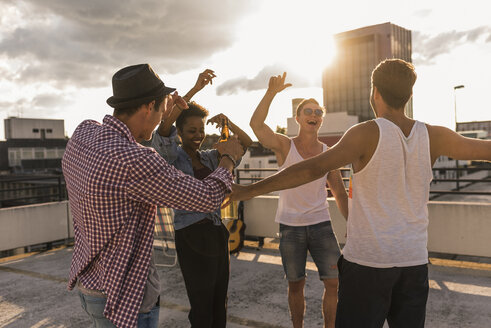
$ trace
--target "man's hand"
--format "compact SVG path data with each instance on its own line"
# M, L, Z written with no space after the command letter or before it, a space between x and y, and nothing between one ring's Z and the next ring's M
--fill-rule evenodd
M206 70L199 74L198 78L193 88L195 92L197 92L201 90L208 84L212 84L212 79L216 77L214 71L210 69L206 69Z
M177 91L176 91L172 94L168 94L170 95L165 96L164 103L164 111L162 115L162 120L164 121L171 115L174 105L178 106L181 110L183 109L187 109L188 107L187 103L183 98L179 96Z
M244 201L253 198L253 195L251 194L251 190L250 186L245 186L236 184L232 184L232 193L227 196L221 207L224 208L234 201Z
M286 83L285 85L286 72L284 72L282 76L278 75L279 76L272 76L269 81L269 85L267 91L275 94L280 92L289 87L293 85L290 83Z
M231 136L227 141L216 143L214 146L215 150L216 148L220 154L229 154L233 157L235 161L237 161L243 156L244 152L243 146L241 144L237 137L238 136Z

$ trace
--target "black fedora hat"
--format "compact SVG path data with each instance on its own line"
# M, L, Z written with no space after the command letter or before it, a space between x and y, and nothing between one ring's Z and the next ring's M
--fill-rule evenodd
M128 66L115 73L112 79L113 96L109 97L107 100L107 104L114 108L126 108L138 106L150 102L156 98L156 97L169 94L176 90L173 88L166 87L163 82L159 77L152 69L149 64L140 64L138 65Z

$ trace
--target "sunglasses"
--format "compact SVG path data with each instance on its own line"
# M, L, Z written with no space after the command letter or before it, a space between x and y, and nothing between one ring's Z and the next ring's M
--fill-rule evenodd
M320 117L324 115L324 114L323 110L319 109L315 109L315 110L311 108L304 108L303 111L305 115L311 115L313 112L316 116Z

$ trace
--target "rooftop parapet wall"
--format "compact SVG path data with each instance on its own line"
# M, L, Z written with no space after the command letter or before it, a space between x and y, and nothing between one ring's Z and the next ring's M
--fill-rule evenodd
M429 205L428 251L433 252L484 257L491 257L491 203L476 203L431 201ZM73 231L72 222L67 201L0 209L0 251L71 238L73 238ZM260 196L245 202L244 213L246 225L246 235L278 238L278 224L274 222L278 199L278 196ZM337 208L334 199L330 198L329 202L333 226L338 240L341 244L345 244L346 222Z
M429 216L428 239L428 251L433 252L474 256L491 257L491 203L440 202L432 201L428 204ZM278 238L278 224L274 222L277 205L278 196L260 196L245 202L244 214L246 226L246 235ZM339 243L344 244L346 240L346 222L340 213L333 198L328 198L334 230Z

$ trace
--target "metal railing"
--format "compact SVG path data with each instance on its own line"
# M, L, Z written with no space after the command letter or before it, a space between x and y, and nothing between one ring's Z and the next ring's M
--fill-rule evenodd
M475 191L461 190L473 184L480 183L491 183L491 167L469 167L465 168L459 167L461 168L432 168L435 177L435 173L448 172L455 172L455 178L434 178L432 181L432 185L442 182L448 182L455 183L455 188L451 188L448 190L431 190L429 194L432 194L431 199L444 194L467 195L491 195L491 191ZM247 184L259 181L266 177L263 172L274 174L279 170L276 168L248 168L246 169L236 169L236 182L239 184ZM479 171L488 171L487 176L483 178L461 178L462 174L460 173L474 173ZM350 170L349 168L342 168L340 169L346 189L348 189L349 174ZM251 173L258 173L251 176L244 176L244 174ZM462 184L466 182L466 186Z
M0 179L0 208L32 204L56 201L67 200L67 194L63 175L34 176L24 176L6 177Z
M0 179L0 208L55 201L67 200L67 194L63 175L50 175L48 176L26 176L6 177ZM444 190L430 190L430 199L446 194L463 195L487 195L491 196L491 191L483 191L461 190L477 183L491 183L491 167L446 168L433 168L434 176L447 175L447 172L454 172L455 178L447 178L435 177L432 182L433 186L442 183L455 183L455 187L451 187ZM236 169L236 180L238 184L247 184L262 180L267 175L273 174L279 170L276 168L246 168L242 169ZM460 173L473 173L478 172L487 172L484 178L467 178ZM346 188L348 188L349 174L350 168L340 168Z

